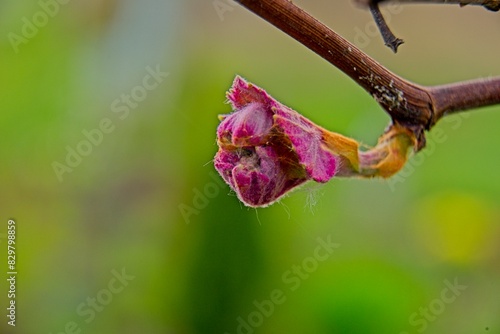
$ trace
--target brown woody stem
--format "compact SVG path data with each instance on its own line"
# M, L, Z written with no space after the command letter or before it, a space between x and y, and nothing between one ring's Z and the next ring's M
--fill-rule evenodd
M341 70L362 87L385 109L395 123L400 124L413 131L418 142L417 150L425 146L424 130L428 130L444 115L458 111L500 103L500 77L432 87L426 87L415 84L400 77L390 71L358 48L299 7L288 0L234 0L242 5L289 35L322 57ZM456 3L478 4L487 5L500 1L467 1L461 0ZM450 3L453 1L437 1L433 2Z
M500 103L500 77L493 77L495 78L482 79L432 87L428 88L433 101L434 115L436 121L446 115L471 109Z

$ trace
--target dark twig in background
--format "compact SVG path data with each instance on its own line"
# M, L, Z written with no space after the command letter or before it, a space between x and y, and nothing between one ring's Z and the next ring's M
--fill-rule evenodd
M500 103L500 77L463 82L447 85L428 87L417 85L402 78L393 73L362 51L290 1L286 0L235 0L237 2L283 31L337 67L367 91L383 108L391 117L393 122L413 132L417 141L417 151L425 145L424 131L429 129L443 116L459 111ZM456 3L467 4L480 4L486 7L498 5L498 1L467 1L461 0ZM449 3L453 1L436 1L432 2Z
M394 53L396 53L399 46L405 42L401 39L397 38L392 32L388 26L381 12L380 11L378 3L374 2L375 3L370 3L369 7L373 17L379 29L384 40L385 45L391 48Z
M379 4L383 3L394 2L401 5L414 3L429 4L433 3L436 4L450 4L463 6L470 5L482 6L487 9L493 11L500 11L500 0L354 0L354 2L364 7L367 7L371 12L384 40L385 45L389 47L396 54L398 46L402 44L403 40L396 38L388 26L379 8Z
M355 2L361 5L368 6L375 3L396 2L403 4L415 3L428 4L434 3L435 4L450 4L463 6L470 5L482 6L487 9L493 11L500 11L500 0L355 0Z

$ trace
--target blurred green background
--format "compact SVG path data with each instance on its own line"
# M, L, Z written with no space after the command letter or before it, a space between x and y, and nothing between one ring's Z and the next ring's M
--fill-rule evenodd
M224 98L236 73L264 88L274 97L325 127L373 145L389 119L367 93L327 62L248 11L229 1L118 0L54 1L0 1L0 186L0 271L1 333L358 333L500 333L500 178L498 174L500 105L443 119L428 136L428 148L410 160L409 165L391 180L334 179L325 185L309 184L269 208L256 210L244 207L216 174L211 162L216 151L215 134L219 114L231 111ZM396 56L384 46L368 12L355 7L351 1L308 1L296 2L399 75L421 84L431 85L500 74L500 14L473 7L415 5L383 9L394 32L406 41ZM17 327L7 325L6 239L8 218L17 221ZM338 244L332 253L324 253L317 238ZM159 72L155 89L150 72Z

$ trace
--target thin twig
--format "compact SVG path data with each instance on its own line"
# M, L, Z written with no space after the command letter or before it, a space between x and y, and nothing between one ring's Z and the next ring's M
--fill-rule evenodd
M500 0L355 0L355 2L359 4L364 6L368 6L374 3L393 2L397 2L401 4L412 3L417 3L428 4L432 3L439 4L450 4L463 6L470 5L481 6L489 10L494 11L500 11Z
M283 31L322 57L341 70L362 87L380 104L391 117L392 121L412 130L418 140L418 149L422 148L425 143L424 130L429 130L442 116L458 111L500 103L500 77L433 87L426 87L415 84L400 77L393 73L362 51L290 1L286 0L234 0ZM474 3L462 0L461 3Z
M405 42L401 39L397 38L392 32L388 26L379 8L378 3L374 2L369 5L370 10L384 40L385 45L389 47L396 54L399 46Z
M417 3L426 4L432 3L439 4L458 4L461 6L471 5L482 6L489 10L494 11L500 10L500 0L353 0L358 4L369 9L380 31L385 43L385 45L392 49L395 54L399 45L403 43L403 40L396 38L388 26L379 8L379 3L392 2L396 3L399 5Z

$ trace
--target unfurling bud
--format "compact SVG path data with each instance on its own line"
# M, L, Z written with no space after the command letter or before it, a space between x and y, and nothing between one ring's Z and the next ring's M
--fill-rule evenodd
M249 83L240 77L236 77L227 97L235 112L220 117L221 122L217 130L217 141L219 148L214 160L216 169L244 204L251 207L264 207L273 203L291 190L309 180L323 183L335 176L364 176L369 177L378 176L387 177L399 170L406 160L408 148L415 144L410 132L393 126L394 132L389 131L380 139L378 146L366 152L359 152L357 141L326 130L310 121L295 111L280 103L267 94L264 90Z

